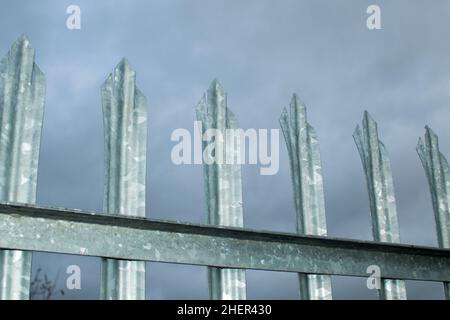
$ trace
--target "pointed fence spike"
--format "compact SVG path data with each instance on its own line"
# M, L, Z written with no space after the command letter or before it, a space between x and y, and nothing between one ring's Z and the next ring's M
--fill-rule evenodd
M241 180L241 168L240 164L213 163L209 164L204 163L205 194L207 203L208 224L237 227L243 227L242 189ZM237 129L237 122L235 117L227 107L226 94L223 88L217 80L213 80L206 94L197 106L196 111L197 120L202 122L203 133L209 129L217 129L224 137L223 149L224 149L224 160L228 152L232 152L235 160L240 151L239 139L235 135L227 136L226 129ZM208 267L209 298L216 300L237 299L246 299L246 285L245 270L224 268ZM203 151L208 143L203 142Z
M439 149L438 137L427 125L423 141L420 137L417 146L417 151L425 171L429 185L436 224L438 243L441 248L450 248L450 169L446 159ZM444 282L444 290L446 299L450 301L450 282Z
M301 234L326 236L327 232L322 178L320 153L318 140L314 130L309 124L306 119L306 108L303 102L294 93L290 105L290 115L284 107L280 120L280 123L284 136L289 154L292 181L294 192L294 199L297 216L297 232ZM332 298L331 277L327 275L317 275L299 274L300 292L300 298L315 300Z
M36 199L37 176L45 95L45 77L34 62L35 51L27 37L22 35L12 46L8 54L0 62L0 197L0 201L34 204ZM29 299L32 253L14 250L0 250L0 299Z
M358 125L353 136L359 152L364 169L369 196L370 207L372 220L372 228L374 240L383 242L400 243L400 238L399 229L392 176L389 158L385 147L378 137L377 123L373 119L367 111L365 110L362 123L362 130ZM380 298L389 300L406 299L406 288L404 280L388 279L382 279L379 294Z
M111 214L126 215L132 215L145 218L145 195L147 124L147 102L145 96L136 88L135 72L126 59L122 59L115 69L113 74L109 75L102 87L102 99L104 118L105 150L105 179L104 212ZM107 259L102 259L101 298L113 300L145 300L145 261L134 261Z

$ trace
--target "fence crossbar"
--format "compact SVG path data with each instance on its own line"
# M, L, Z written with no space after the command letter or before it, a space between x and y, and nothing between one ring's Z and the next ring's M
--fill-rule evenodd
M369 265L379 265L382 278L433 281L450 281L450 250L437 248L374 242L251 230L235 228L191 224L133 217L88 213L79 210L46 208L28 205L0 204L0 248L104 257L111 258L236 268L352 276L367 276L366 270Z

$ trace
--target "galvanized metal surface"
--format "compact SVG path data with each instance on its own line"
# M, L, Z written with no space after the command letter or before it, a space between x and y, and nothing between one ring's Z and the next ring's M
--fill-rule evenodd
M427 126L424 139L419 138L417 147L417 151L424 167L429 184L434 212L435 214L436 226L439 246L443 248L450 248L450 169L447 161L444 155L440 152L438 138L436 134ZM446 282L444 286L445 295L446 299L450 299L450 282Z
M34 62L35 51L26 37L22 36L12 46L7 56L0 61L0 201L5 202L9 201L25 203L34 203L36 198L37 175L45 94L45 78L43 74ZM0 250L0 299L28 299L31 273L31 253L13 250ZM15 233L20 225L14 228Z
M0 248L8 248L24 250L106 257L110 258L201 265L230 268L267 270L322 274L330 274L367 277L367 266L376 264L380 267L387 278L436 281L442 282L450 280L450 250L396 244L338 239L323 237L247 230L236 228L162 221L133 217L87 213L80 211L0 204ZM20 232L14 227L20 225Z
M136 86L136 74L127 61L123 59L114 70L114 74L110 74L102 88L102 97L104 117L105 145L105 186L104 211L111 214L125 215L130 214L145 218L145 190L146 168L147 118L147 104L146 99ZM103 259L102 266L101 299L123 299L128 300L145 299L145 263L140 261L132 261Z
M325 210L323 186L321 167L319 144L315 131L306 120L306 107L294 93L290 105L290 113L284 108L283 112L280 118L280 123L286 143L289 155L295 206L297 217L297 232L300 234L326 236L327 234ZM331 277L324 275L313 275L299 274L300 290L300 298L316 300L332 299Z
M242 189L240 164L236 163L232 164L226 164L227 152L232 153L227 158L237 160L240 150L239 138L230 131L226 132L227 129L238 129L236 117L227 107L226 94L224 90L217 80L214 80L206 93L196 107L197 120L202 122L202 136L207 130L214 129L219 131L223 139L217 138L214 142L216 146L215 151L216 160L220 160L219 151L222 147L224 163L204 164L205 195L207 203L208 223L214 225L238 227L243 227ZM209 294L211 299L239 299L246 299L246 289L245 270L228 269L209 267L208 274ZM203 141L203 151L210 142Z
M389 158L384 144L379 140L377 126L376 122L372 119L366 110L363 119L363 129L357 126L353 135L356 144L360 155L365 173L369 197L370 207L372 219L372 227L374 240L384 242L400 243L400 238L398 220L396 209L395 196L392 176ZM385 270L381 268L382 283L381 282L380 298L389 300L396 299L406 299L406 289L404 281L391 279L386 275Z

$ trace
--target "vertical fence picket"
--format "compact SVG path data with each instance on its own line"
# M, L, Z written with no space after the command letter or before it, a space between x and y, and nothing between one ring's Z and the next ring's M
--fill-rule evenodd
M319 143L315 131L306 120L306 107L294 93L291 101L289 113L285 107L280 118L280 123L288 150L290 161L291 175L294 192L294 199L297 218L297 232L301 234L327 236L325 209ZM331 277L327 275L321 275L299 274L300 292L300 299L319 300L332 298Z
M136 77L135 72L124 58L114 70L114 74L110 74L102 88L102 99L104 118L105 146L105 184L104 211L109 214L130 215L145 217L145 189L146 167L147 115L147 102L145 97L136 86ZM145 298L145 262L109 259L102 259L101 299L141 300ZM110 237L114 237L113 231Z
M1 202L13 202L34 204L36 200L37 177L45 94L45 76L34 62L35 51L26 37L22 35L13 45L7 56L0 61L0 198ZM29 299L29 292L31 272L31 262L32 256L31 252L27 252L15 250L0 250L0 299Z
M438 138L436 134L427 126L426 131L423 141L420 137L417 146L417 151L423 165L429 184L433 207L435 215L439 247L443 248L450 248L450 169L447 161L444 155L440 152ZM444 289L446 299L450 300L450 282L444 282Z
M204 177L208 216L208 223L215 225L243 227L242 189L240 164L214 163L210 164L204 163ZM224 152L224 163L226 158L237 160L240 151L239 138L232 134L226 135L226 129L237 129L237 121L234 115L227 107L226 94L218 81L214 80L207 92L197 106L196 111L197 118L202 124L202 130L201 134L205 135L209 129L214 129L222 134L223 140L216 138L216 159L219 159L218 145L222 145ZM225 268L208 267L208 276L209 294L211 299L246 299L246 289L245 270ZM205 141L202 147L206 147Z
M376 122L372 119L366 110L363 119L363 129L357 126L353 135L356 144L359 152L365 173L369 197L370 207L372 219L372 227L374 240L384 242L399 243L400 239L399 228L390 162L386 149L383 143L379 140L377 126ZM406 288L404 280L388 279L381 279L380 298L389 300L406 299Z

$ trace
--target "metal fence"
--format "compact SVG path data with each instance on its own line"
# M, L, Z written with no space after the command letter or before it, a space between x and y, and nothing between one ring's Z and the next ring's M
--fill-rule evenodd
M240 164L204 164L204 181L209 225L178 223L145 218L145 191L147 120L146 99L136 86L135 73L125 59L121 61L102 86L105 142L105 179L104 214L88 213L77 210L43 208L35 205L39 153L45 94L45 77L34 62L34 50L26 37L22 36L13 45L9 53L0 63L0 202L0 299L29 299L32 251L37 251L102 257L101 299L145 299L145 261L176 263L207 266L210 299L246 299L245 269L271 270L298 273L300 299L332 299L331 275L368 276L367 267L379 265L382 279L378 295L383 299L406 299L405 279L444 282L445 297L450 300L450 176L448 163L439 151L438 138L427 126L424 140L420 139L417 149L428 179L436 222L439 248L422 247L400 244L399 231L391 170L386 148L378 138L377 125L366 111L361 128L357 126L354 136L366 177L372 220L374 242L329 238L327 234L319 147L316 135L306 118L306 108L295 94L288 110L283 110L280 121L289 154L297 222L297 234L254 231L243 228L243 211ZM197 108L197 119L202 122L204 131L210 128L221 130L238 127L236 118L227 107L225 92L217 81L213 82ZM234 146L230 149L235 157L240 147L234 136L226 136L222 144Z

